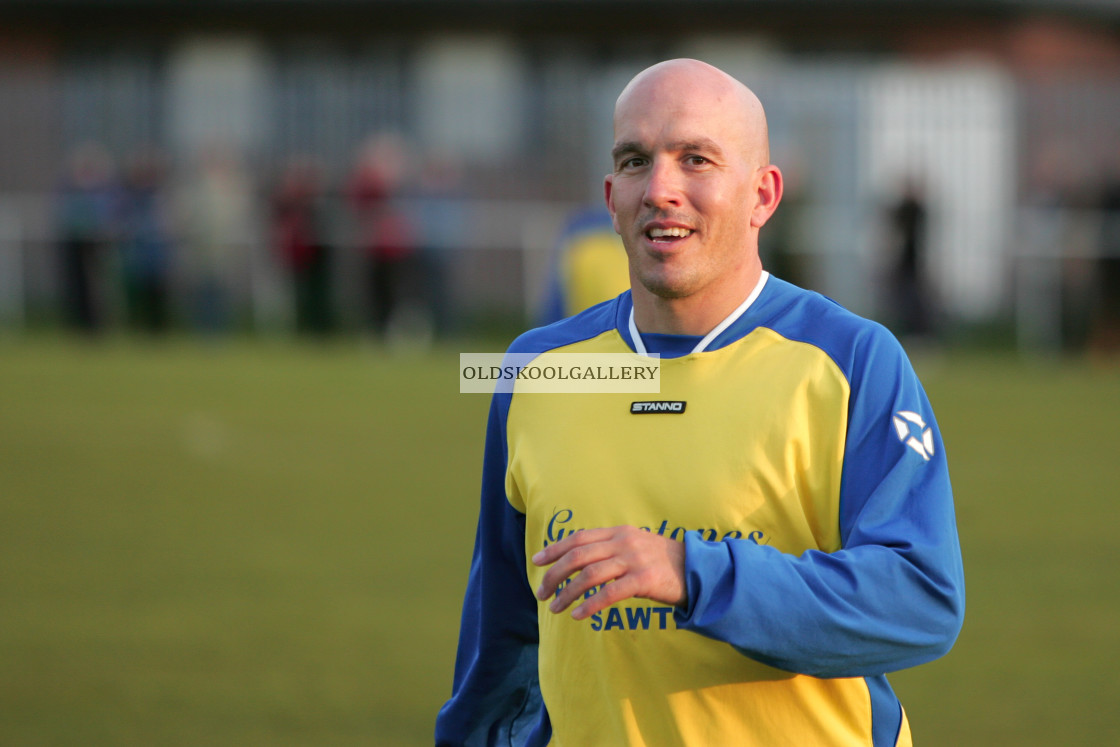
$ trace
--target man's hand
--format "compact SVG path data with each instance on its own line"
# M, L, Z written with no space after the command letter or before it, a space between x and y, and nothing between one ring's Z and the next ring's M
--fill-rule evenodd
M561 612L594 587L601 587L574 610L571 617L581 620L621 600L638 597L678 606L685 605L687 598L684 565L684 544L658 534L628 526L581 530L547 547L533 556L532 562L539 566L553 565L545 575L536 596L542 601L556 594L557 587L566 579L578 573L559 593L548 608L555 613Z

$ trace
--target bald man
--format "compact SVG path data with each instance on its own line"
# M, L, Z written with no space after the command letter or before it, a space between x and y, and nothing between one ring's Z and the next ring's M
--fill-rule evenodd
M522 335L508 352L554 362L559 354L594 353L660 357L660 393L651 397L620 393L537 394L520 388L495 393L488 426L479 524L464 608L452 696L436 719L437 744L600 745L910 745L909 722L884 675L942 656L956 640L963 618L963 574L945 451L927 398L902 349L884 328L766 273L758 257L758 234L782 199L782 173L769 163L766 118L755 94L725 73L697 60L670 60L643 71L624 89L616 105L612 172L605 179L606 204L627 251L631 289L572 318Z

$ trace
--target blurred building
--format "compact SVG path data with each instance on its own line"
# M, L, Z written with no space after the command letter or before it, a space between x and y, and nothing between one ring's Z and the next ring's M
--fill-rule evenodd
M599 198L609 162L611 108L621 86L642 67L669 56L695 56L723 67L757 90L770 115L774 160L787 174L789 201L777 251L799 269L797 280L871 316L890 316L882 286L889 247L882 215L906 182L921 182L930 227L924 269L947 327L1016 319L1024 345L1055 347L1065 339L1080 285L1088 288L1099 248L1093 239L1094 195L1120 166L1120 3L1084 0L1006 2L697 0L687 6L651 0L640 5L620 0L0 0L0 324L13 325L57 307L55 192L69 153L83 143L97 143L120 161L143 145L167 153L172 173L190 174L214 148L233 154L249 174L256 201L256 230L240 231L241 260L229 263L238 314L258 329L284 326L286 284L267 243L267 198L282 164L295 153L318 158L333 186L332 234L340 321L357 324L361 307L354 224L347 218L342 187L364 142L376 133L396 133L410 143L395 201L419 224L426 254L441 262L442 301L463 317L487 311L526 316L540 304L555 238L571 208ZM428 174L446 174L434 195Z

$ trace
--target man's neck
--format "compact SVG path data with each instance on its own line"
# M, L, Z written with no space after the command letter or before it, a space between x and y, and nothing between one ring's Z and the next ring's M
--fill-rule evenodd
M644 333L653 333L705 336L746 300L758 284L762 274L762 266L757 266L740 282L722 287L708 289L682 298L666 298L658 296L639 286L633 290L634 320L638 330Z

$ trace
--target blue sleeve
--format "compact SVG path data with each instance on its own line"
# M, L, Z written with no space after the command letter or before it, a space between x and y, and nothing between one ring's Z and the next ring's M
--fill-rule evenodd
M821 677L874 676L921 664L947 653L960 631L964 609L963 571L944 447L926 395L898 343L884 331L871 330L853 347L850 359L837 362L848 372L851 390L840 496L841 550L829 553L811 549L796 557L746 540L706 542L693 532L685 538L688 608L676 611L678 626L731 644L747 656L780 669Z
M483 469L480 514L462 616L451 699L441 708L436 721L435 738L436 745L529 745L546 743L549 731L547 717L540 694L537 667L538 631L536 602L525 573L524 517L509 504L505 492L506 451L505 418L509 402L509 395L497 395L492 402L488 424Z

